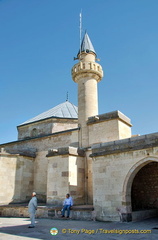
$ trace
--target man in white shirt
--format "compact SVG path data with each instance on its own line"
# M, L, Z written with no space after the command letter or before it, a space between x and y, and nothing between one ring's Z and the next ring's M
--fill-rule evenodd
M67 210L67 218L69 218L70 213L70 209L73 205L73 203L72 196L71 198L69 192L67 195L66 193L66 198L63 203L62 217L65 217L65 210Z
M29 228L34 228L35 226L35 213L37 209L37 201L36 194L34 191L32 194L32 198L29 202L28 207L28 211L30 215L31 225L30 224Z

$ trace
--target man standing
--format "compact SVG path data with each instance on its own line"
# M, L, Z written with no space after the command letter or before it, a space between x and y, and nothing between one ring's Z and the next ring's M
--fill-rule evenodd
M28 211L30 215L31 225L30 224L29 228L34 228L35 226L35 213L37 209L37 201L36 194L34 191L32 194L32 198L29 202L28 207Z
M66 194L66 198L63 203L62 217L65 217L65 210L67 210L67 218L69 218L70 213L70 209L73 205L73 201L71 196L70 198L70 194Z

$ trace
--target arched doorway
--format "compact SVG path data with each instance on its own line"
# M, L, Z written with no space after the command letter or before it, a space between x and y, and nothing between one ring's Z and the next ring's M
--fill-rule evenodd
M122 204L126 209L127 212L131 214L131 219L134 220L138 220L149 217L156 216L158 212L158 158L154 157L149 158L149 157L143 159L138 162L131 168L126 177L123 188L123 199Z
M138 211L152 209L158 208L158 162L150 162L140 169L136 175L133 180L131 191L131 197L132 211Z

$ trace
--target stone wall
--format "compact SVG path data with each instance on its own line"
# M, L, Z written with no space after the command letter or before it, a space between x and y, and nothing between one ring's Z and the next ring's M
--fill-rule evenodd
M48 159L46 157L47 151L41 151L37 152L34 165L34 188L35 190L38 194L38 200L41 202L46 202L46 198L47 180L47 175L48 163Z
M119 136L119 140L120 139L130 138L132 135L131 131L131 127L127 124L126 124L122 121L118 121Z
M43 137L39 137L31 139L24 140L13 142L6 144L0 145L0 147L4 148L8 153L15 154L20 154L31 155L35 157L34 164L32 168L34 172L33 179L33 189L37 192L39 201L42 202L46 201L47 187L47 178L48 160L46 156L48 152L49 149L61 147L66 147L70 145L75 145L77 144L78 136L78 130L68 130L66 131L52 134L48 136ZM8 159L8 161L8 166L10 163ZM32 191L32 189L29 194L30 195Z
M33 183L34 163L34 159L29 157L4 153L0 152L0 183L1 187L0 196L0 204L7 204L13 202L27 202L30 197L30 195L33 190Z
M89 132L89 145L90 145L103 142L107 142L117 140L119 139L118 125L118 121L116 120L112 120L110 121L106 121L93 124L92 124L88 126Z
M48 149L52 148L68 146L70 145L77 144L78 138L78 129L73 129L75 130L68 130L56 133L51 134L46 136L33 138L32 139L28 139L16 141L0 145L0 148L4 148L8 153L15 153L19 152L30 153L34 153L42 151L48 151Z
M108 142L122 139L131 137L131 125L132 127L129 117L128 119L125 115L118 111L113 111L115 112L112 112L104 114L91 117L89 117L87 124L88 124L89 134L89 145L93 145L94 144Z
M24 125L20 126L17 127L18 131L18 140L33 138L34 137L47 135L52 133L53 123L51 119L47 119L49 120L41 121L37 122Z
M120 213L124 214L128 217L132 212L131 199L131 190L134 178L141 168L151 162L158 162L158 146L157 133L155 134L147 135L138 137L134 139L127 139L109 143L101 144L99 149L99 145L94 146L92 150L93 166L93 201L94 207L97 213L97 218L104 221L113 220L120 220ZM154 173L152 176L154 180Z
M26 139L43 136L48 135L53 133L67 130L77 128L78 126L78 120L76 119L65 119L49 118L51 119L47 119L23 125L17 127L18 129L18 140Z
M49 152L47 156L48 158L48 166L47 187L47 204L61 205L67 193L70 193L74 200L74 204L84 204L85 200L84 189L84 181L85 177L84 162L84 158L78 155L77 152L77 148L74 152L74 148L64 148L57 150L60 151L56 153L52 152Z

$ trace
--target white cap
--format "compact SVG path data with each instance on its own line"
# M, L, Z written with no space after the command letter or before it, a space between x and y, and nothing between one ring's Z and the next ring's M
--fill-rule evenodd
M35 196L36 194L36 192L33 192L32 195Z

